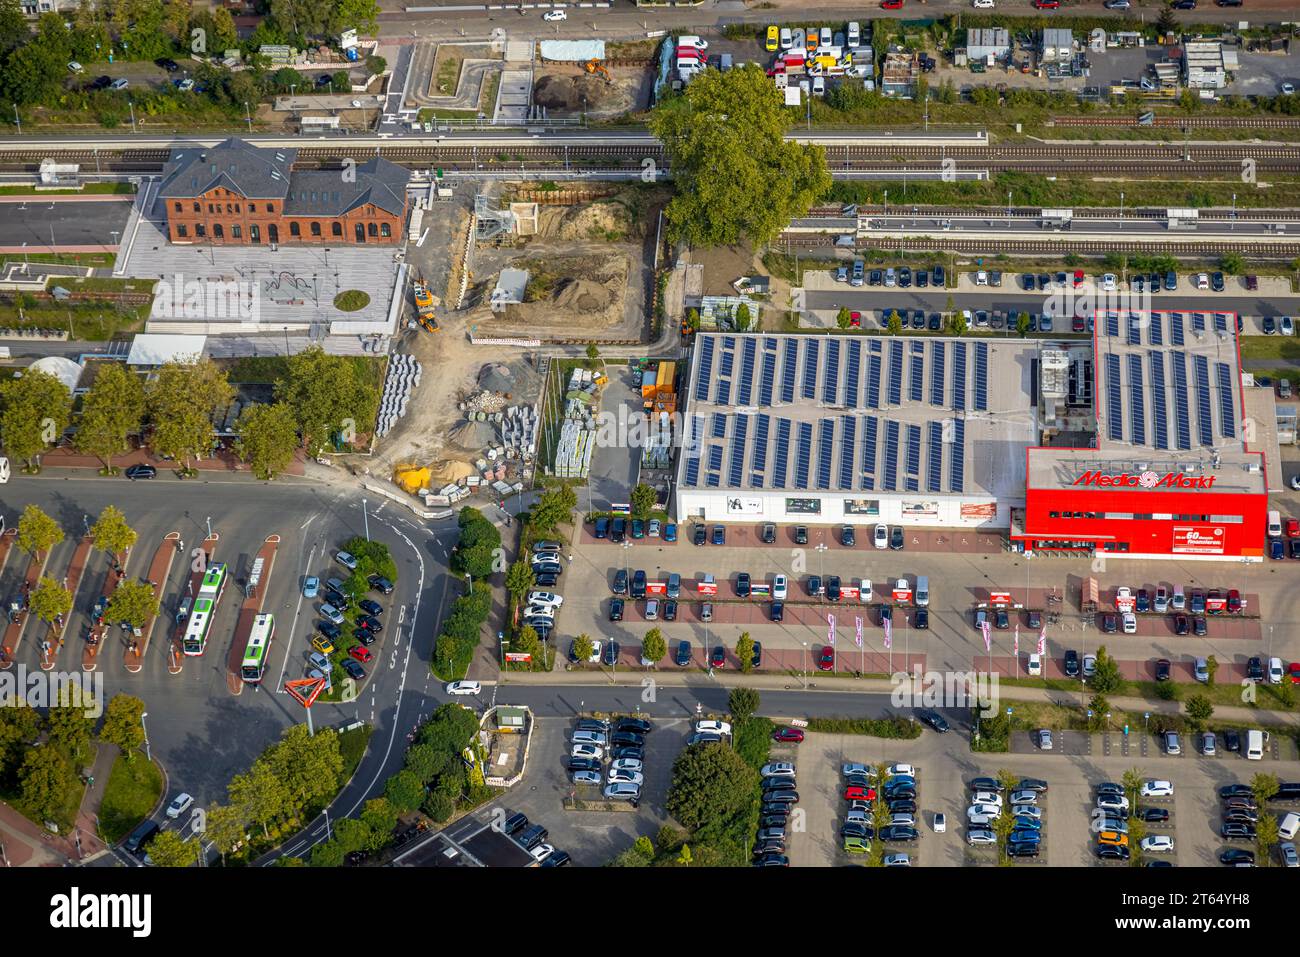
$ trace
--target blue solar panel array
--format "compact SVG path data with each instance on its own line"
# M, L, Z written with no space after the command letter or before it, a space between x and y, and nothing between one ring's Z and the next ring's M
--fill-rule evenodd
M721 446L711 445L708 449L708 463L709 473L706 479L706 485L709 487L720 487L720 472L722 467L723 449Z
M814 399L816 395L816 376L819 354L819 340L810 337L803 339L804 347L804 358L802 388L801 396L806 399Z
M762 359L762 368L759 395L759 403L764 406L770 406L772 402L775 381L776 355L774 351L764 351Z
M1216 331L1221 333L1225 333L1228 331L1227 324L1227 315L1223 313L1214 313L1214 323Z
M712 337L705 337L702 342L700 348L700 359L696 382L695 397L696 401L707 401L709 396L709 386L712 380L712 369L715 341Z
M874 488L874 476L876 472L878 428L878 419L874 416L866 416L864 422L862 468L864 475L868 477L864 479L864 488L870 489Z
M1185 363L1185 352L1172 352L1169 357L1172 371L1173 389L1178 449L1190 450L1191 446L1190 420L1188 402L1188 387Z
M711 417L712 428L711 437L716 438L721 438L725 436L726 430L727 416L719 412L714 412Z
M966 366L967 352L966 343L957 341L954 345L953 366L953 398L952 409L959 411L964 411L966 407L966 395L967 379Z
M974 409L980 411L988 411L988 345L983 342L976 342L974 346L975 350L975 372Z
M785 403L793 403L795 396L798 339L786 339L782 362L781 401Z
M1127 344L1136 346L1141 344L1141 316L1137 313L1131 312L1127 314Z
M941 492L942 474L942 437L943 427L941 422L931 421L928 425L928 452L927 475L927 490L931 492Z
M924 342L914 341L911 348L909 384L909 393L911 401L920 403L923 399L924 385Z
M1191 314L1192 326L1194 331L1204 332L1206 330L1205 315L1199 312L1194 312Z
M731 444L731 454L728 477L729 485L739 487L742 481L749 416L745 415L736 415Z
M889 419L886 423L886 432L883 468L884 474L882 488L891 491L897 491L897 475L899 432L899 423Z
M903 343L895 341L890 343L889 362L889 389L888 393L889 403L894 406L900 405L902 400L903 356Z
M811 423L801 422L797 424L798 430L798 447L796 451L795 468L795 487L806 490L809 486L809 478L813 429Z
M841 416L841 430L839 484L842 489L849 490L854 488L854 469L857 417L852 415Z
M741 371L737 393L737 404L748 407L753 401L753 381L755 361L757 352L757 340L751 337L746 339L743 346Z
M1148 355L1148 364L1152 385L1152 396L1155 439L1155 448L1165 450L1169 448L1167 408L1163 354L1152 350Z
M1185 343L1183 317L1181 313L1170 313L1171 344L1176 347L1183 347Z
M1118 313L1109 311L1106 315L1105 326L1107 336L1112 337L1118 337L1119 333L1119 320Z
M770 416L766 414L759 414L756 418L754 445L751 466L751 481L757 487L762 487L764 483L763 479L767 466L767 450L769 438Z
M719 379L714 402L721 405L729 405L731 402L730 396L732 383L730 379Z
M724 348L721 354L720 367L716 395L714 400L716 404L725 405L730 404L730 395L735 356L734 349L734 338L728 337L724 340Z
M776 443L774 454L774 469L772 479L772 487L779 488L786 486L788 471L788 459L790 447L791 423L790 419L778 418L777 423Z
M949 466L950 471L949 482L952 491L959 493L964 491L964 419L955 419L953 423L953 440L950 453Z
M908 424L906 435L906 471L909 476L918 476L920 471L921 445L921 429L919 425Z
M942 407L944 403L944 391L946 366L945 357L945 342L936 340L932 345L931 368L931 404Z
M1196 385L1199 435L1202 445L1213 446L1214 438L1208 357L1198 354L1193 356L1194 373Z
M1144 403L1144 394L1141 356L1137 354L1127 355L1130 397L1131 442L1144 446L1146 442L1146 421Z
M882 365L882 358L874 348L868 359L868 373L866 387L866 406L873 409L879 409ZM873 343L873 347L877 344Z
M827 344L827 353L825 366L823 372L823 385L822 398L824 403L831 405L837 405L840 368L840 354L841 344L839 339L831 339Z
M1221 430L1224 436L1235 439L1236 431L1233 379L1231 367L1228 363L1216 363L1216 374L1218 383L1220 404Z
M1106 354L1106 390L1107 404L1106 409L1107 433L1110 440L1119 441L1123 440L1122 400L1119 356L1114 354Z
M1149 316L1149 343L1153 346L1163 346L1163 313L1153 312Z
M845 406L849 408L858 408L861 383L861 340L855 339L849 342L846 375L846 381Z
M834 448L834 420L827 418L820 421L818 433L818 458L817 489L822 490L829 490L831 486L832 460Z

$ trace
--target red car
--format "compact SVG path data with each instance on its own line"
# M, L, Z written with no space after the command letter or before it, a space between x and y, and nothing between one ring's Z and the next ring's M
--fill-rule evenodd
M786 742L799 743L804 740L805 732L801 729L788 727L784 727L776 730L773 734L773 740L777 742Z
M1300 520L1293 518L1286 519L1285 532L1287 537L1296 537L1300 536Z
M1231 613L1237 613L1241 611L1243 606L1239 590L1235 589L1231 589L1228 593L1227 600L1227 610Z
M725 666L725 650L721 645L714 648L711 654L710 663L711 667L720 668Z
M891 10L899 10L903 8L904 0L882 0L881 7L882 9Z
M1289 666L1288 671L1292 684L1300 684L1300 662L1292 662Z
M1086 331L1086 323L1084 318L1076 316L1072 320L1072 331L1076 333L1082 333Z
M360 662L367 663L373 660L373 655L365 646L358 645L351 648L349 651L350 656Z
M1060 7L1060 0L1034 0L1033 6L1037 9L1055 9Z
M817 663L819 670L824 671L833 671L835 662L835 652L833 646L827 645L822 648Z
M1073 274L1073 283L1076 288L1082 285L1085 279L1085 273L1081 270L1075 270Z
M844 795L845 800L851 800L874 801L876 798L876 792L874 788L864 787L854 785L846 788Z
M850 328L861 328L861 313L857 311L850 312Z

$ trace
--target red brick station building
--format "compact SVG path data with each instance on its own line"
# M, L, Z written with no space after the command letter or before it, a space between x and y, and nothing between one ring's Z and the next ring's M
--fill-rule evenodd
M295 148L259 148L233 137L215 146L189 146L173 150L164 172L158 201L165 203L168 237L173 244L259 245L286 244L329 245L400 244L408 212L407 186L411 172L378 156L344 169L294 171Z

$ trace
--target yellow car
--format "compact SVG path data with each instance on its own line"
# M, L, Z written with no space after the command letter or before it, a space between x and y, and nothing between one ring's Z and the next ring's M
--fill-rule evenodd
M767 28L765 49L769 52L774 52L778 50L779 44L779 29L776 25L771 25Z
M1098 843L1124 847L1128 847L1128 835L1113 831L1101 831L1098 835Z
M336 650L330 639L323 635L317 634L311 639L311 644L314 649L322 654L327 655L331 654Z

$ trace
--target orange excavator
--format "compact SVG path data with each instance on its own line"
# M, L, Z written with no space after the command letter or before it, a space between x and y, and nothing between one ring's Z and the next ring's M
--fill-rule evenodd
M422 327L431 332L440 331L436 321L432 295L426 282L422 277L414 280L413 285L413 291L417 314L417 320Z
M601 75L607 83L612 83L612 78L608 70L599 59L594 58L584 63L584 68L587 74L592 75Z

